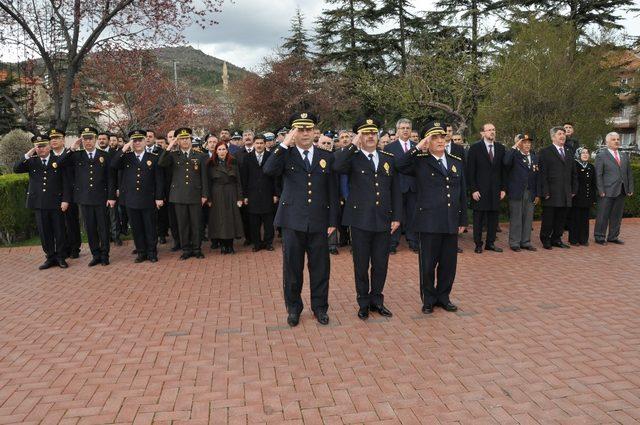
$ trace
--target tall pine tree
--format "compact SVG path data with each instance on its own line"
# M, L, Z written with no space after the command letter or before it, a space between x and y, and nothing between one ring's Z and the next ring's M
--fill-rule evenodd
M317 29L318 63L324 69L355 71L365 68L374 69L384 69L385 65L381 52L381 47L379 41L372 33L378 23L379 13L374 0L327 0L326 3L330 5L316 21Z
M387 54L391 56L390 64L397 62L397 66L392 66L390 70L399 69L401 73L405 72L407 67L409 52L411 45L420 32L420 29L424 27L425 20L411 12L413 6L409 0L382 0L381 6L378 12L379 18L391 24L391 28L378 36Z
M292 58L299 60L309 59L311 55L310 48L310 39L304 27L304 17L299 7L296 9L296 14L291 21L291 27L289 32L289 36L285 37L284 42L281 47L283 55L287 58Z

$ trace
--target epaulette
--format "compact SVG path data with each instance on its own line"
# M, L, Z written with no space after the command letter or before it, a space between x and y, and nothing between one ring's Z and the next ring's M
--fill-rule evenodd
M419 153L415 156L421 157L425 157L431 155L428 153Z
M382 150L379 151L379 152L390 156L393 157L394 155L395 154Z
M461 161L463 160L459 157L455 155L451 154L446 154L449 156L460 161Z
M158 154L154 152L147 152L153 155L158 156Z

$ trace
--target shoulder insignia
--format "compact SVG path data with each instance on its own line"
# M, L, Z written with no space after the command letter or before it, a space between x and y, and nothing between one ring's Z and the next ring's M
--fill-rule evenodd
M158 156L158 154L153 152L149 152L151 155Z
M392 156L393 158L394 154L383 150L379 150L380 153L385 154L389 156Z
M429 153L419 153L415 156L422 157L426 157L430 155Z
M463 160L459 157L455 155L451 154L446 154L449 156L460 161L461 161Z

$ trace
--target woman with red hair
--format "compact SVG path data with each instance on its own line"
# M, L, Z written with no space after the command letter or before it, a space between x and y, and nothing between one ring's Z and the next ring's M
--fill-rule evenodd
M219 141L215 146L214 152L207 163L210 193L209 201L209 238L221 240L221 254L231 254L235 252L233 248L233 239L243 237L243 227L239 208L242 206L242 193L239 168L237 161L229 152L225 141Z

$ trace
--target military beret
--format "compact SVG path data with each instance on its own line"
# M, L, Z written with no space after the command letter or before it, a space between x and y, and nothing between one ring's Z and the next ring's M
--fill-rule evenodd
M445 127L443 122L439 121L429 121L423 129L421 134L424 139L429 136L438 134L439 135L446 135Z
M184 127L176 130L174 136L177 138L191 138L193 133L192 129ZM146 138L146 133L145 136Z
M94 127L84 127L80 129L80 135L81 137L90 136L97 136L98 132Z
M289 125L293 128L312 128L316 126L317 122L317 118L314 114L306 112L297 112L292 115L289 120Z
M138 139L142 139L146 138L146 133L144 130L136 129L138 130L133 130L128 133L128 139L131 140Z
M47 146L49 143L50 138L46 135L42 135L38 134L40 135L35 135L31 138L31 142L36 146L38 147Z
M51 128L48 133L49 138L58 137L64 137L65 135L65 131L58 128Z
M378 132L379 125L375 119L370 117L364 117L357 120L353 128L353 132L356 133L363 131L364 132Z

